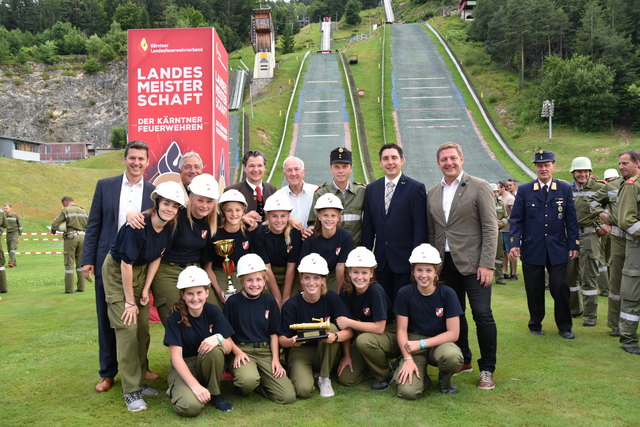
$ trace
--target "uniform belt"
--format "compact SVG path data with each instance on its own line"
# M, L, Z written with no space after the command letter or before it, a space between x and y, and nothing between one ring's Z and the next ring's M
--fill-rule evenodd
M237 344L256 348L266 348L270 347L270 342L241 342Z
M580 233L595 233L596 230L595 229L593 226L588 226L586 227L579 227Z
M198 266L201 264L197 263L181 263L173 262L163 259L161 259L161 263L164 264L172 266L177 266L184 269L185 268L189 266Z
M626 234L620 227L616 226L612 226L611 235L621 238L626 238Z
M72 238L78 235L83 235L86 233L83 231L68 231L63 233L63 238L68 239L74 239Z

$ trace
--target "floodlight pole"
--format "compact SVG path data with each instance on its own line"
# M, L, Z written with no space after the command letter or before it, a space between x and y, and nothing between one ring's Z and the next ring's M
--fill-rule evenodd
M554 106L555 102L554 100L548 101L550 100L545 100L544 102L543 100L542 108L541 117L546 117L548 118L549 128L549 140L553 139L552 138L552 118L554 114Z

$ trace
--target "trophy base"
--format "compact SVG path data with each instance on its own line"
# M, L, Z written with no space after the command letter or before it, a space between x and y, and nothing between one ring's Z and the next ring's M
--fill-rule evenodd
M321 329L319 330L316 329L312 330L298 330L296 342L303 342L323 339L328 337L328 331Z

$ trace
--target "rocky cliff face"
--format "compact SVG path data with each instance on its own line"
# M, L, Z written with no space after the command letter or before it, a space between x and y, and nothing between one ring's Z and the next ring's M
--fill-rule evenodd
M53 67L42 64L31 63L21 66L0 68L0 135L44 142L93 142L98 147L108 147L112 128L116 126L124 126L127 122L127 72L125 59L108 64L108 70L89 75L79 70L59 64Z

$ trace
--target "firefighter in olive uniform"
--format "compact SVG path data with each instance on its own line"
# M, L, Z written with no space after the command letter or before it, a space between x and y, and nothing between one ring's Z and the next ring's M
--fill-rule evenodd
M88 220L88 216L85 209L75 204L73 198L69 196L64 196L61 200L63 207L52 223L51 230L53 234L58 230L63 231L64 245L65 287L65 294L73 293L74 283L74 272L77 277L77 287L76 292L84 292L85 288L85 284L81 264L81 259L85 232Z
M16 254L19 238L22 233L22 226L19 218L12 210L12 205L6 203L3 208L6 218L6 234L7 248L9 259L8 265L12 268L17 265L16 262Z
M331 182L323 184L314 194L313 201L311 205L313 207L320 196L329 193L336 195L341 201L344 208L341 215L342 227L351 233L353 238L354 247L359 246L361 241L362 220L364 207L365 187L363 184L348 181L352 170L352 155L350 151L342 146L331 151L330 156L330 168L334 178ZM315 224L316 216L315 210L312 208L309 214L308 225L312 226Z
M490 183L490 186L495 196L496 211L498 222L498 229L501 230L508 224L508 216L505 205L502 200L498 198L499 192L498 184ZM498 233L498 242L495 263L495 271L499 273L495 273L496 284L504 285L506 284L502 273L504 264L504 243L502 237L502 233Z
M597 300L598 296L597 281L599 270L598 262L600 254L599 233L606 234L608 230L603 225L597 215L590 209L589 198L605 185L591 178L591 161L585 157L577 157L572 160L571 170L574 180L571 185L578 222L580 246L580 255L578 259L570 260L568 266L569 285L571 293L571 312L574 317L579 316L581 311L583 315L583 326L595 326L597 315Z
M6 277L4 252L0 246L0 293L7 293L8 289ZM6 217L3 211L0 211L0 228L6 228Z
M622 276L620 293L621 302L619 326L620 330L620 346L626 351L633 354L640 355L640 350L638 343L637 329L640 318L640 187L640 175L626 181L619 192L618 211L620 227L626 232L626 253Z

